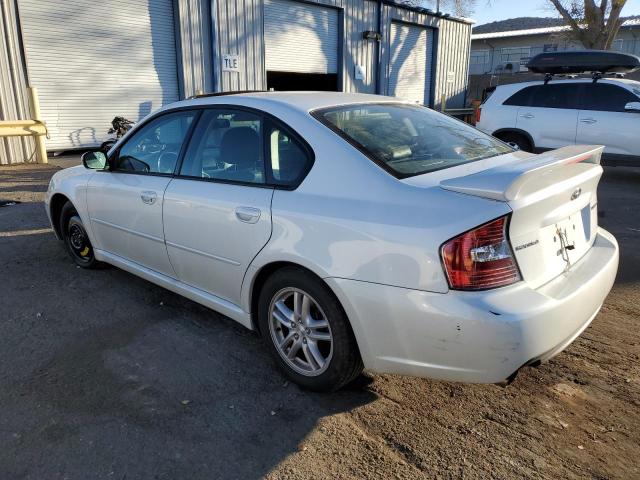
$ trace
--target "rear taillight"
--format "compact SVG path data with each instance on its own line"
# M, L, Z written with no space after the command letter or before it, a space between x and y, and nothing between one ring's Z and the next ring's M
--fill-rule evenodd
M482 108L480 108L480 107L476 109L476 116L475 120L476 124L480 122L481 118Z
M451 288L461 290L481 290L499 287L515 283L521 279L518 268L508 241L506 232L508 217L505 216L476 228L450 240L441 247L441 254L445 270Z

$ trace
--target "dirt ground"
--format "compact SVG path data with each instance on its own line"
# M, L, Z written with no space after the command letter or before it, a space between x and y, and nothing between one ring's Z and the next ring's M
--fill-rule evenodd
M15 199L23 203L0 209L0 479L154 479L271 478L312 479L355 478L545 478L640 478L640 170L608 168L600 188L601 224L614 233L621 244L621 269L614 289L592 326L566 351L541 368L524 370L510 387L467 385L392 376L364 375L349 389L328 396L305 392L283 380L256 335L217 314L115 268L96 271L77 270L49 229L41 201L49 179L58 168L52 165L0 168L0 199Z

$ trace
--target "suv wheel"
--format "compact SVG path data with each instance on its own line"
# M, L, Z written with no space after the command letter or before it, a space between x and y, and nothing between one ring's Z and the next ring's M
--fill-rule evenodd
M362 371L363 367L355 339L346 315L338 301L325 284L304 269L288 267L275 272L265 283L259 297L258 314L259 326L264 340L278 365L287 377L301 386L316 391L330 391L338 389L355 379Z
M520 150L527 152L533 152L533 146L526 136L516 133L508 132L497 134L497 138L510 145L516 147Z

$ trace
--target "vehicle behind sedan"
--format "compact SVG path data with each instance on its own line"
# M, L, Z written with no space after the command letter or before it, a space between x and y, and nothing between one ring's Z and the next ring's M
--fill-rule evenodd
M92 268L103 262L117 266L222 313L260 333L277 364L290 379L312 390L333 390L351 382L363 369L468 382L498 383L512 379L521 367L543 361L562 351L591 323L611 288L617 271L618 249L615 238L598 226L597 187L602 174L600 146L570 146L535 156L518 150L461 122L420 106L388 97L322 92L256 93L202 97L172 104L137 124L108 154L87 153L81 166L58 172L52 179L45 203L54 229L79 267Z
M527 82L498 86L481 106L477 127L481 130L529 152L539 152L576 144L605 144L604 156L615 165L640 165L640 138L637 134L640 129L640 82L625 79L605 78L597 80L575 79Z

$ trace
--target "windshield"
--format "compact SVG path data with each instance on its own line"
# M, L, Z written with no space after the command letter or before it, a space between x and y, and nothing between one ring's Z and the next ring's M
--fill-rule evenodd
M358 104L325 109L314 112L314 116L342 136L385 169L400 179L512 152L515 150L498 140L483 133L460 121L418 105L390 104Z

